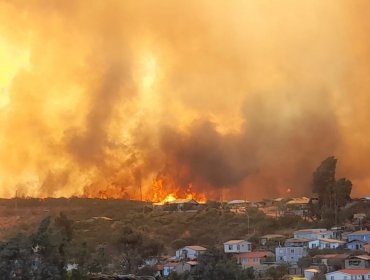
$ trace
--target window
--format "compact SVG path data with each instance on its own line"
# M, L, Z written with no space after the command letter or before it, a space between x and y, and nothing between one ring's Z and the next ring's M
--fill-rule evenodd
M344 276L344 280L347 280L347 276Z
M233 248L233 246L231 245L229 245L229 250L232 250Z
M253 262L257 262L257 258L253 258Z
M331 276L330 279L333 280L334 280L334 276Z
M290 250L293 255L294 253L294 249L292 249Z
M237 245L237 250L240 250L240 245Z

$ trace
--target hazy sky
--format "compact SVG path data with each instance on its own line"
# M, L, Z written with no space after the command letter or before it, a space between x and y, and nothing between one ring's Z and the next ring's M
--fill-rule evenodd
M11 197L17 193L34 196L60 196L83 195L139 198L140 183L148 199L153 181L160 179L165 188L186 188L190 183L196 191L206 191L209 196L217 199L222 193L226 198L245 197L249 199L285 195L287 189L292 189L292 195L309 195L312 172L327 156L334 155L339 159L337 176L344 176L353 181L355 196L369 195L370 171L369 111L370 97L370 20L370 2L366 0L300 1L291 0L219 1L156 1L77 1L1 0L0 8L0 197Z

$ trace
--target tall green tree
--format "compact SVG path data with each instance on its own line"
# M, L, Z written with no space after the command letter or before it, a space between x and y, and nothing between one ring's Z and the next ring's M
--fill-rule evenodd
M312 187L313 192L318 195L319 202L319 206L314 214L319 218L338 223L338 213L340 208L346 205L346 204L350 199L350 195L352 188L352 184L350 180L343 178L336 180L336 170L337 160L334 156L330 156L323 161L313 174Z

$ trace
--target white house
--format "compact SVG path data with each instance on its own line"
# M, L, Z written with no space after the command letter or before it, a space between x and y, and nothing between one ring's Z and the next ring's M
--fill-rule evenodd
M195 246L188 246L181 248L176 251L176 258L181 259L187 259L192 260L197 259L200 254L204 253L207 249L201 246L193 245Z
M238 253L251 252L252 250L252 243L245 240L230 240L224 243L224 252L227 253Z
M300 258L307 255L307 251L305 247L288 246L290 247L284 246L286 247L277 247L275 250L276 263L285 263L296 264Z
M333 249L335 249L341 246L343 246L347 243L345 241L333 239L324 238L320 238L320 239L309 241L308 246L311 249L315 248L322 249L328 248Z
M326 280L366 280L370 279L370 269L344 269L336 271L325 274Z
M326 229L320 228L322 229L305 229L299 230L294 232L294 238L304 238L312 240L316 240L322 238L327 238L329 239L334 237L334 235L333 231L329 231Z

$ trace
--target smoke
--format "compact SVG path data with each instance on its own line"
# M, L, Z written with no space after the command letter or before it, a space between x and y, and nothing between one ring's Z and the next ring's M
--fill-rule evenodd
M0 76L0 197L12 197L16 192L32 196L68 196L77 195L140 198L140 185L145 193L150 191L153 179L164 178L170 187L186 188L191 183L194 190L205 192L214 199L220 196L255 198L284 194L289 187L295 195L308 194L312 172L329 154L339 158L339 175L353 180L355 195L365 195L369 179L368 171L370 146L366 140L369 114L366 106L369 102L367 76L369 72L368 1L314 1L306 2L288 1L273 3L269 1L148 1L56 1L0 1L0 57L1 61Z

